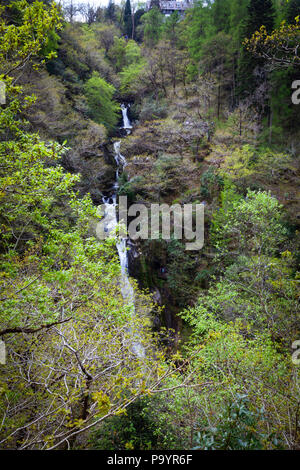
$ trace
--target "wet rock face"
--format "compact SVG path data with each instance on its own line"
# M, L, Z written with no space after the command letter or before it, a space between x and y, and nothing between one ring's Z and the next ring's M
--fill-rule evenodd
M181 321L177 314L180 309L176 304L176 300L173 296L168 284L166 275L162 273L161 265L162 261L166 264L166 254L160 245L154 242L147 246L143 243L136 242L131 248L128 254L129 275L137 279L140 287L149 289L152 295L154 302L159 306L163 306L162 311L154 312L153 324L154 328L158 328L164 326L173 331L172 335L174 344L175 345L177 335L180 329Z
M143 266L143 256L140 251L136 245L131 245L128 254L128 267L129 275L132 277L137 279L145 288L147 284L147 273L143 272L144 271Z

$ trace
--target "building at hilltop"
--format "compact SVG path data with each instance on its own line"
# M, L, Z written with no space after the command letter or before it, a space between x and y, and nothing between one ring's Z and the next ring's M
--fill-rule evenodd
M147 10L155 6L159 7L160 11L166 16L169 16L176 11L181 15L183 16L185 14L186 10L192 7L193 5L193 0L184 0L180 1L170 0L148 0L147 3Z

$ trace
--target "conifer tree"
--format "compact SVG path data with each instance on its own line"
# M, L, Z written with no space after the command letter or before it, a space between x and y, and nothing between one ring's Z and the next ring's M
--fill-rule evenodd
M147 13L143 15L142 19L144 36L144 41L147 47L152 47L157 44L161 36L163 24L163 16L160 12L157 7L153 7L155 8L150 9Z
M262 25L264 25L269 33L273 30L274 26L274 22L275 12L272 0L250 0L248 8L248 17L246 20L245 35L248 37L252 35L255 31L259 30Z
M244 37L243 35L244 23L245 18L247 14L247 9L249 0L230 0L230 33L236 42L241 43Z
M286 19L288 23L295 23L295 18L300 15L300 0L289 0L288 4L287 9Z
M116 20L116 16L115 5L113 1L114 0L109 0L109 2L105 12L105 17L106 19L112 21L110 22L115 22Z
M160 9L160 1L158 0L151 0L150 5L150 9L155 8L155 7L159 9Z
M239 65L239 88L240 94L243 98L246 94L253 97L254 93L266 78L263 66L263 60L256 58L244 48L241 55ZM272 0L250 0L247 11L247 17L245 20L245 26L243 30L243 36L249 38L255 31L259 30L261 26L265 26L268 33L272 32L274 25L275 12Z
M126 0L126 2L124 12L124 30L126 35L130 38L132 37L132 13L130 0Z
M213 4L213 18L215 27L217 32L218 32L222 31L227 33L229 30L230 8L230 4L231 0L215 0Z

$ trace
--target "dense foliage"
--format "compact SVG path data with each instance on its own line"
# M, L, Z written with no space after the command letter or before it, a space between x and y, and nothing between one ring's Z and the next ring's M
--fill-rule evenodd
M195 2L182 17L177 11L166 18L154 0L147 11L127 0L122 7L110 0L106 8L65 1L62 7L51 1L5 0L0 7L0 225L0 338L6 345L6 364L0 364L0 447L7 449L219 449L223 450L300 449L299 394L299 363L292 359L295 342L300 339L299 272L300 247L299 160L299 109L291 99L299 67L299 0L220 0ZM129 258L134 305L125 300L117 248L118 234L101 241L96 238L97 206L115 190L132 202L178 204L205 203L205 246L200 252L186 252L184 241L175 238L138 240ZM121 134L124 168L119 168L117 186L112 142ZM134 125L132 134L118 128L123 102ZM137 354L136 343L144 354Z

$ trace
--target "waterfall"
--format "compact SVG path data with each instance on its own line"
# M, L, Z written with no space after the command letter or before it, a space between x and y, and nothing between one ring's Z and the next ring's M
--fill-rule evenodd
M119 257L121 270L121 292L123 297L127 304L132 306L134 309L134 291L129 279L128 274L128 260L127 243L127 239L124 237L119 240L117 244L117 249ZM108 233L114 232L116 228L118 223L117 218L117 212L116 193L110 198L103 198L104 212L103 222L104 224L104 231Z
M122 154L120 153L120 149L121 141L118 141L114 143L114 155L115 161L117 165L116 174L116 181L113 188L118 189L118 185L119 171L120 167L123 170L126 165L126 160Z
M114 232L118 224L117 217L117 195L119 171L123 169L126 165L126 159L120 152L121 141L114 142L114 156L117 167L116 170L116 180L113 187L114 193L109 197L103 197L104 212L104 216L97 229L103 230L107 233ZM126 237L122 237L116 244L120 263L121 273L121 293L123 298L127 305L131 307L132 315L135 315L134 298L134 290L131 284L128 274L128 262L127 239ZM145 352L143 347L139 340L138 335L135 335L132 345L132 351L137 357L141 358L145 357ZM122 104L123 124L122 128L123 128L130 132L131 126L127 116L127 108Z
M123 119L123 124L122 128L126 130L129 135L131 128L132 130L132 126L128 117L128 107L127 107L123 104L122 103L121 107Z

